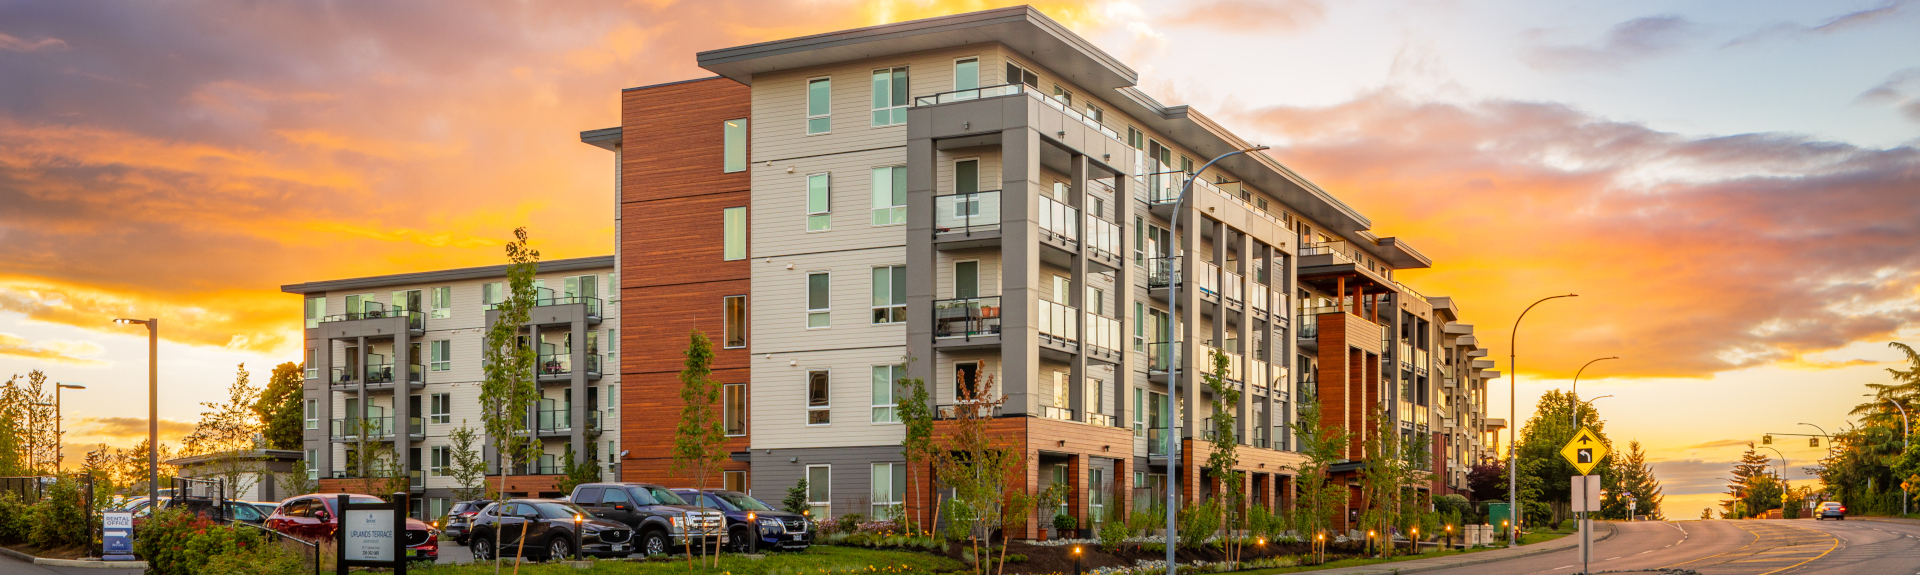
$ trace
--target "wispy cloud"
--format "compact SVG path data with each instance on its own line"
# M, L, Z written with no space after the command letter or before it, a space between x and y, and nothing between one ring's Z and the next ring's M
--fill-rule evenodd
M1855 101L1864 104L1889 106L1899 111L1904 117L1913 122L1920 123L1920 67L1909 67L1897 71L1890 75L1887 80L1860 94Z
M1550 44L1538 42L1548 36L1545 31L1535 31L1532 35L1535 43L1524 59L1534 68L1545 70L1583 71L1617 69L1627 63L1667 53L1684 45L1697 25L1679 16L1665 15L1638 18L1617 24L1609 29L1598 42L1584 45Z
M34 52L44 50L65 50L67 46L66 42L57 38L42 38L30 41L4 33L0 33L0 50L5 50L17 52Z
M1849 30L1887 19L1900 12L1905 5L1911 4L1914 0L1888 0L1874 7L1829 17L1816 24L1778 23L1765 28L1736 38L1726 43L1721 47L1731 47L1773 40L1784 40L1813 35L1831 34Z
M98 356L104 354L104 348L92 342L50 341L36 343L16 334L0 333L0 355L11 355L81 366L92 366L105 365L107 362L89 356Z
M1321 23L1326 17L1327 7L1318 0L1217 0L1181 7L1169 21L1176 25L1206 27L1237 32L1255 32L1266 34L1297 32Z
M1709 449L1713 449L1748 446L1752 444L1752 440L1748 439L1721 439L1691 445L1681 448L1684 450Z
M117 440L137 440L147 437L149 431L148 420L144 418L120 417L89 417L77 420L68 431L69 435L94 439ZM193 423L183 422L161 419L159 423L159 434L163 442L171 441L191 433L195 427Z

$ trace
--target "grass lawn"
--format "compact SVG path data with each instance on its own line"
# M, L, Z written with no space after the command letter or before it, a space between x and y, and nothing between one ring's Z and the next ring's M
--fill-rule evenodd
M1329 562L1325 564L1265 569L1236 572L1254 575L1268 575L1294 573L1339 568L1354 567L1411 560L1459 555L1485 549L1473 550L1440 550L1430 551L1417 555L1398 555L1388 559L1368 558L1343 559Z
M965 565L955 560L925 553L817 545L800 552L769 552L763 560L753 560L734 554L722 554L719 567L708 566L704 572L736 575L825 575L837 573L868 572L870 566L875 574L930 573L961 570ZM598 573L661 575L683 575L689 571L686 556L672 556L672 561L599 560L591 572ZM409 567L408 572L430 575L493 575L493 565L489 562L460 565L437 565L426 568ZM527 575L570 575L578 571L564 564L548 563L522 563L518 572ZM510 558L504 565L504 571L513 569ZM695 557L696 567L701 557Z
M1567 536L1576 532L1574 531L1559 531L1554 531L1528 532L1522 534L1520 541L1521 545L1526 545L1544 542Z

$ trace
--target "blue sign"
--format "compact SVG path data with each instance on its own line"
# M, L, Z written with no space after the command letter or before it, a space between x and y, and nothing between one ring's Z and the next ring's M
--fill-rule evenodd
M135 560L133 553L133 514L129 512L106 512L103 517L103 548L102 559L109 561L130 561Z

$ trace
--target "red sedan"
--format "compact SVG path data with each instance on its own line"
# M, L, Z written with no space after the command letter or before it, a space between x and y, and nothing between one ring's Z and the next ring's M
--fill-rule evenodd
M289 499L282 503L265 522L265 528L310 541L331 541L338 526L338 511L335 507L340 494L310 494ZM428 523L408 517L405 532L408 559L435 561L438 555L438 534ZM350 503L382 503L381 499L370 495L348 494Z

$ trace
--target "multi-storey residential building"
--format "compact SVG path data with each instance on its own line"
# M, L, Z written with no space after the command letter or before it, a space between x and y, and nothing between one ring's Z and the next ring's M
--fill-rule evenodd
M314 282L283 286L283 292L302 295L305 323L305 452L310 472L324 491L365 491L379 488L365 481L378 470L360 469L372 444L392 447L400 476L409 477L418 516L435 517L444 511L456 486L447 469L454 464L450 433L466 425L485 437L479 404L485 332L498 318L493 307L507 296L505 265ZM597 462L611 479L620 441L610 428L619 418L618 297L601 287L618 284L612 256L542 261L535 279L538 297L524 332L536 348L536 385L541 398L527 416L529 433L541 439L543 455L508 470L507 493L554 496L569 452L576 454L576 463ZM488 447L489 473L499 473L499 461Z
M1429 297L1428 301L1434 310L1439 346L1433 357L1433 369L1441 385L1437 394L1438 434L1436 438L1435 492L1467 493L1467 477L1470 467L1495 457L1483 432L1486 427L1486 381L1499 377L1498 373L1475 366L1487 353L1474 337L1472 324L1459 323L1460 311L1451 297Z
M982 389L1005 401L993 414L995 431L1025 447L1027 488L1067 482L1073 495L1060 511L1094 524L1111 507L1161 494L1170 472L1189 502L1221 489L1201 471L1215 426L1213 397L1194 375L1217 353L1229 359L1226 382L1242 392L1232 409L1246 485L1256 505L1284 504L1300 459L1290 427L1303 401L1321 405L1324 425L1356 433L1343 478L1357 471L1364 435L1382 429L1431 441L1442 469L1457 440L1445 422L1456 396L1441 393L1459 339L1445 331L1457 313L1394 281L1394 271L1432 265L1404 241L1367 232L1372 222L1267 154L1237 155L1202 170L1208 159L1250 145L1189 106L1165 106L1137 89L1136 72L1032 8L1015 7L830 33L699 53L699 65L720 76L624 90L620 126L581 133L584 141L616 152L622 231L621 267L626 349L620 372L631 381L623 406L624 479L676 483L666 451L679 407L676 373L691 329L719 337L714 376L725 385L724 420L733 439L726 483L773 496L806 478L811 503L821 517L928 507L930 485L910 490L900 447L900 378L926 380L939 418L952 418ZM1180 460L1167 461L1171 441L1180 441ZM1450 476L1428 489L1464 487ZM1181 322L1169 319L1175 297Z

